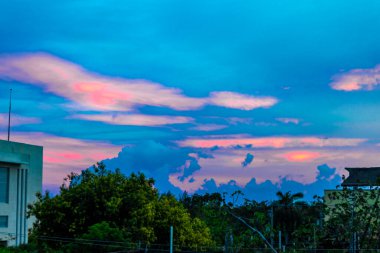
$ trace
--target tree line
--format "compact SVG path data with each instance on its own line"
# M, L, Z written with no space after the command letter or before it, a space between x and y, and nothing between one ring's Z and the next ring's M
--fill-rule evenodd
M28 207L28 215L34 217L35 222L29 236L29 244L13 251L38 252L124 252L128 251L141 252L167 251L170 239L169 230L170 226L174 226L174 250L196 252L202 251L215 252L247 252L254 248L269 251L271 247L279 251L326 249L348 249L355 239L357 248L380 248L380 190L376 186L369 189L354 189L344 188L330 193L328 203L316 195L312 202L304 202L302 193L277 192L277 200L259 202L245 198L241 190L229 195L222 193L191 194L185 193L176 197L170 193L160 194L154 185L154 179L148 178L142 173L126 176L118 170L110 171L100 162L92 168L83 171L79 174L72 173L65 178L57 196L51 196L49 192L37 194L37 201Z

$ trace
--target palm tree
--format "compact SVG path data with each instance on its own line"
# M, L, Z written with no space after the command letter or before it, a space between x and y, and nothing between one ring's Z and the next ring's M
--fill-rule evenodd
M304 194L300 192L293 194L289 191L285 193L278 191L275 196L279 197L277 201L272 204L276 207L275 215L275 219L277 224L277 229L282 231L285 239L285 244L289 243L291 235L294 231L300 222L300 216L298 210L293 208L294 204L298 206L298 202L301 206L306 203L298 201L303 198Z
M300 192L293 194L289 191L284 194L283 192L279 191L276 194L277 197L279 198L278 203L279 204L283 206L291 206L297 202L297 200L301 199L305 196L304 195L302 192Z

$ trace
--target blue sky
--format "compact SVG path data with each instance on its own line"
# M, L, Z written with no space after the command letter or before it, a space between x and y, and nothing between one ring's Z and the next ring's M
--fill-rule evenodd
M325 0L285 1L152 1L147 0L135 1L4 1L0 1L0 129L6 139L6 118L9 89L13 89L12 139L45 146L44 187L55 190L66 174L86 168L97 161L105 160L110 168L120 167L126 173L141 171L155 178L160 189L179 193L184 190L191 192L244 189L247 196L259 199L272 198L276 190L302 191L309 197L337 184L345 166L379 166L380 121L379 110L380 58L379 1L329 1Z

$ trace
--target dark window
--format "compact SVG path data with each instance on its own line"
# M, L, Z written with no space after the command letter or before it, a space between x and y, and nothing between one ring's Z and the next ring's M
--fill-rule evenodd
M0 241L0 248L8 247L7 246L7 241Z
M8 216L0 216L0 228L4 228L8 227Z
M8 203L9 187L9 168L0 167L0 203Z

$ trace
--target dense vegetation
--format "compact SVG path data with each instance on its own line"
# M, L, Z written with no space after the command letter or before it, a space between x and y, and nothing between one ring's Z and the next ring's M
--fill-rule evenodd
M121 252L128 250L136 250L153 252L159 250L168 250L170 225L174 227L174 242L176 251L249 252L253 248L266 248L269 253L271 244L278 250L280 242L287 250L298 249L348 248L353 234L358 248L379 248L380 228L379 188L374 188L369 191L358 189L351 190L346 188L329 196L333 200L333 204L327 205L318 197L311 203L303 202L303 193L277 192L278 200L270 202L258 202L244 198L242 192L238 191L229 196L218 193L197 194L191 195L185 193L177 199L169 193L161 195L154 186L154 180L141 174L124 175L118 170L112 172L106 169L103 164L99 164L91 169L85 170L80 174L70 174L65 180L58 195L38 194L38 201L29 207L29 214L36 218L35 224L30 236L30 244L11 251L24 252Z

